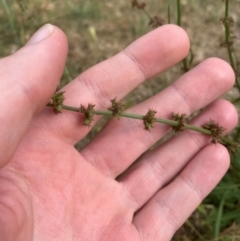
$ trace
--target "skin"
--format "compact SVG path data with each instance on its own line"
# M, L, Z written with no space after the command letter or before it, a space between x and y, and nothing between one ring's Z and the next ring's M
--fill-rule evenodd
M90 129L82 126L83 118L81 114L66 111L56 116L51 108L45 107L55 90L63 70L67 52L67 41L65 35L59 28L55 27L54 31L47 37L35 43L31 40L21 49L14 54L0 60L1 81L0 86L0 144L0 240L11 241L70 241L74 240L89 241L146 241L169 240L204 198L218 183L229 167L229 155L225 147L219 144L210 144L211 138L205 135L191 131L187 131L175 136L161 146L142 154L171 129L167 125L156 125L150 133L145 131L141 121L123 118L119 121L112 119L96 137L79 152L74 147L75 143L86 136ZM139 84L171 67L187 55L189 48L189 40L183 29L173 25L166 25L151 32L137 40L117 55L87 70L62 89L66 96L65 104L73 106L86 105L90 103L96 104L95 109L105 109L110 106L109 99L124 97ZM126 111L141 114L145 114L149 108L155 109L158 117L169 118L172 112L184 113L188 115L201 108L208 106L190 122L196 125L200 125L212 119L226 128L226 133L232 130L237 122L237 112L229 101L217 99L234 85L234 74L228 63L216 58L205 60L160 93ZM99 120L100 116L95 116L93 126Z

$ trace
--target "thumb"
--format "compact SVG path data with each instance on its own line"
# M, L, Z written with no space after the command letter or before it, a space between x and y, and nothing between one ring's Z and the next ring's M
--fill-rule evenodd
M35 33L23 48L22 48L12 55L4 58L0 60L0 74L1 78L0 83L0 151L0 167L6 164L13 154L16 148L27 129L34 114L43 108L51 97L56 88L63 71L67 53L67 41L63 32L58 28L50 24L46 24Z

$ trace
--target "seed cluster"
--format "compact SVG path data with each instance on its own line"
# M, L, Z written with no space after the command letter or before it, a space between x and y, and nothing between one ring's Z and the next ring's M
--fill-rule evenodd
M111 111L112 111L112 115L118 119L120 119L122 113L124 108L124 104L120 102L117 101L115 97L114 99L110 100L112 104L112 106L107 109Z
M61 113L62 109L63 102L65 98L64 96L64 92L56 92L52 97L52 98L48 104L48 106L54 107L53 108L53 109L56 114Z
M178 125L176 126L172 126L172 129L177 133L179 133L185 130L187 128L185 127L187 115L185 114L172 113L172 119L178 122Z
M153 128L154 124L156 121L155 114L156 116L157 111L153 110L154 109L149 109L147 113L143 118L144 125L144 129L149 131Z
M202 125L203 128L208 130L211 131L212 141L212 143L221 143L221 137L223 133L226 129L225 128L221 126L213 120L211 120L207 123Z
M83 125L89 127L90 127L93 120L94 114L93 112L94 108L95 105L91 104L88 104L87 108L85 108L82 104L80 107L79 112L83 113L84 115L84 120Z

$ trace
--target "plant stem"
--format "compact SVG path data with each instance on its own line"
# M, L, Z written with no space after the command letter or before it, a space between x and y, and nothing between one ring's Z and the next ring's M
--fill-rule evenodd
M191 130L199 132L207 135L211 135L212 133L211 131L197 126L186 124L185 123L185 128ZM166 124L172 126L178 126L179 124L179 122L173 120L160 118L156 118L155 121L156 122L163 124ZM122 112L121 115L123 117L135 119L143 120L144 116L145 115L131 114L133 113ZM112 111L102 110L91 110L91 113L97 115L110 116L114 115ZM62 109L63 109L79 113L84 113L78 107L74 107L65 105L62 105ZM236 145L236 143L229 139L225 137L221 137L222 142L227 145ZM51 103L47 104L48 107L53 107Z
M234 49L230 40L231 38L231 33L229 25L229 0L225 0L225 36L225 41L227 45L228 54L231 66L236 74L235 86L236 86L239 92L240 92L239 74L237 71L234 61L233 56L233 54L235 54L233 51L234 51ZM237 139L238 141L240 130L239 128L238 131L234 139L236 140ZM240 100L240 97L231 102L234 103L234 104ZM235 57L235 61L237 62L236 54Z
M177 25L180 26L181 26L181 14L182 16L181 8L181 4L180 0L177 0Z
M171 9L170 0L168 0L168 24L172 23L171 22Z
M215 226L215 239L219 240L219 236L221 227L221 223L222 219L224 206L227 194L228 194L229 190L226 190L224 194L223 195L222 199L220 203L219 209L218 209L216 221Z
M181 6L181 2L180 0L176 0L177 2L177 25L180 26L181 26L181 21L182 13ZM187 56L184 60L183 58L182 64L183 62L183 68L186 73L189 69L189 67L187 63Z
M151 23L155 23L157 27L158 26L161 26L156 19L152 18L149 13L144 9L146 8L141 9L143 12L149 19Z
M225 39L227 46L228 52L230 63L233 69L235 70L235 67L233 59L231 46L230 39L230 30L228 21L229 15L229 1L227 0L225 0L225 22L226 20L225 29Z
M143 8L142 10L147 17L154 22L155 22L155 21L145 9Z
M179 122L177 121L167 119L157 118L156 118L155 122L166 124L173 126L178 126ZM185 127L188 129L193 130L206 134L210 135L211 133L211 131L204 129L200 127L195 126L186 124ZM135 114L124 112L120 114L123 117L135 119L143 120L144 116L142 115ZM92 110L92 113L96 115L99 115L112 116L112 111L98 110ZM76 107L66 106L67 105L62 105L62 109L63 109L76 112L81 113L80 109Z
M231 42L231 32L229 24L229 0L225 0L225 42L226 42L229 59L231 66L235 72L236 74L236 86L240 92L239 74L234 63L238 61L235 61L234 61L233 55L234 53L233 42ZM235 55L235 60L236 60L236 57Z
M64 74L66 75L69 82L73 79L67 66L68 65L65 65L64 70Z
M17 33L17 31L15 27L13 19L8 6L6 0L1 0L4 10L6 14L11 28L14 35L15 41L19 47L21 46L21 42Z

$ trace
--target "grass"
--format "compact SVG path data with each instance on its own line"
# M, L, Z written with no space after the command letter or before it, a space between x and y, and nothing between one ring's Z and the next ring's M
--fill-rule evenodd
M39 27L48 22L52 23L63 29L69 39L69 52L66 67L59 87L66 84L79 74L91 66L117 53L138 37L152 30L148 25L149 18L143 13L131 7L131 0L107 0L103 1L95 0L70 0L66 1L50 0L20 0L12 1L0 0L3 7L0 11L0 56L3 57L14 52L23 45L27 40ZM179 23L189 33L194 59L189 56L184 64L179 64L163 74L141 85L125 98L129 107L146 99L163 89L184 72L182 68L185 65L192 67L196 65L204 59L213 56L222 58L229 62L234 61L235 68L239 67L238 59L240 55L240 39L234 39L234 54L229 58L229 48L220 45L227 37L224 29L219 20L228 14L235 19L235 24L229 30L238 36L240 20L238 17L240 13L240 0L229 1L228 10L226 14L226 2L213 0L170 0L166 1L148 0L146 8L151 17L157 15L166 22ZM221 182L204 201L175 235L173 240L178 241L203 240L216 240L221 241L240 240L240 150L232 158L232 163L230 169ZM230 100L236 100L235 105L239 109L239 88L234 88L224 96ZM100 130L98 125L79 146L84 145ZM237 128L233 134L233 139L239 140L240 128ZM179 12L179 3L181 7L181 12ZM106 120L101 122L104 124Z

